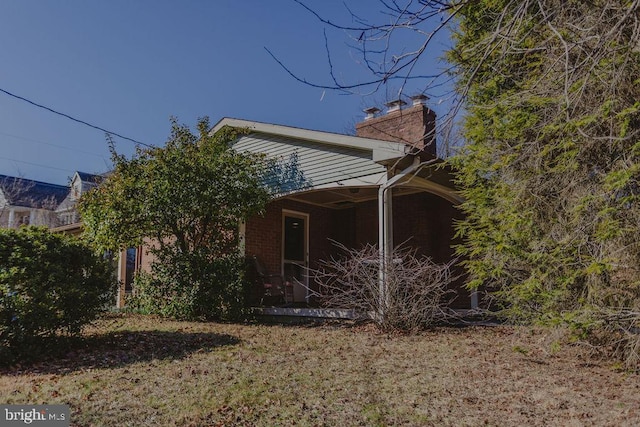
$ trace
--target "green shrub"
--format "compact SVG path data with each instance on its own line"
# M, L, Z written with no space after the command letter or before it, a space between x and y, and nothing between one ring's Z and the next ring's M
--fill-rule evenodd
M243 278L244 264L242 259L235 255L213 258L204 247L182 257L174 253L171 258L172 262L157 262L152 267L152 274L142 272L137 274L133 286L133 293L127 301L127 307L143 314L155 314L165 317L193 320L226 320L237 319L242 315L245 304L245 283Z
M52 336L59 332L76 335L83 326L97 317L112 301L115 284L111 263L102 257L96 256L90 248L75 237L50 233L46 228L26 227L15 230L0 229L0 342L4 351L14 355L37 347L40 338Z

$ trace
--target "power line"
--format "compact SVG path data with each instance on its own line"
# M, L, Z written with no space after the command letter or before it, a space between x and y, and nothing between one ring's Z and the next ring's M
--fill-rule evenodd
M152 148L152 146L136 140L105 129L101 127L94 125L82 120L73 117L69 115L55 110L49 107L39 104L28 99L12 93L1 88L0 87L0 91L10 96L28 103L39 108L41 108L53 113L69 119L78 123L83 124L94 129L99 130L108 134L116 136L122 139L127 140L140 145L147 147Z
M24 137L7 133L1 132L0 131L0 135L31 142L39 144L47 145L58 148L94 156L106 160L105 156L84 150L82 150L75 148L43 141L38 140Z
M34 166L62 171L67 172L75 172L75 171L67 169L60 168L52 166L44 165L25 161L14 159L9 158L0 156L0 159L16 162L22 163Z

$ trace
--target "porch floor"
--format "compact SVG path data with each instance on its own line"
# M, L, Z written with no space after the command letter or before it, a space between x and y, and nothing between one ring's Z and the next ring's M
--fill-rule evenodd
M357 318L356 310L344 309L314 308L309 307L252 307L251 310L254 315L265 316L280 316L306 318L344 319L352 320Z

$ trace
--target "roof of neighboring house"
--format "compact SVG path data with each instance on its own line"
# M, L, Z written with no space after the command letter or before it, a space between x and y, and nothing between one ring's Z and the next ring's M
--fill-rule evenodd
M102 175L92 174L79 171L76 171L76 172L81 180L81 181L86 182L98 184L104 180L104 176Z
M34 208L54 209L68 194L69 188L65 186L48 183L0 174L0 189L3 193L5 198L10 205Z

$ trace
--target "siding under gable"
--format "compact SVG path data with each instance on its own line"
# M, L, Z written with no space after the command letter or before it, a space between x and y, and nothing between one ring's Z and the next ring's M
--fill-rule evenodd
M234 149L240 152L246 151L265 154L270 158L275 159L286 168L292 169L297 172L299 177L303 177L284 190L288 192L305 189L315 188L340 181L383 173L386 168L372 160L372 151L319 143L310 141L273 135L253 133L240 138L233 145Z

